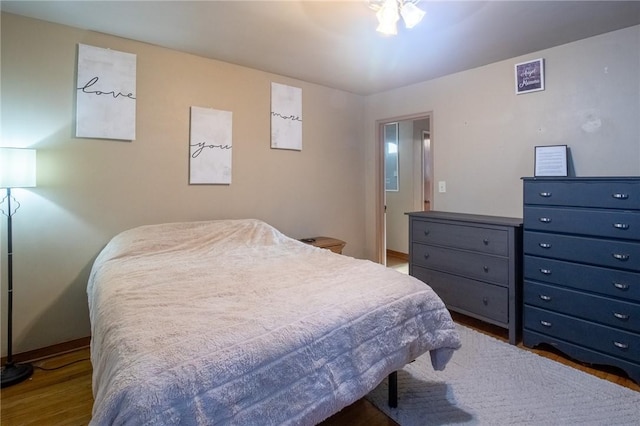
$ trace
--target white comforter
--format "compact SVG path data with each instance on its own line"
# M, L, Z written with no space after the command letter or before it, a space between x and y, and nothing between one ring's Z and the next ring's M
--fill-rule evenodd
M290 239L269 225L256 220L227 220L145 226L126 231L113 238L96 259L87 285L92 329L93 396L94 400L92 425L237 424L241 425L316 424L365 395L392 372L429 350L434 369L443 369L460 342L450 316L442 302L429 287L418 280L371 262L349 258Z

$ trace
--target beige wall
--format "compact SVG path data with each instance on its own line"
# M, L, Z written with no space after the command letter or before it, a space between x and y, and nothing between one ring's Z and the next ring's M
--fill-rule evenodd
M363 97L292 79L119 38L2 13L1 34L2 145L38 148L38 188L14 191L22 206L14 218L14 354L90 335L85 285L94 258L111 237L120 231L137 225L173 221L255 217L265 220L294 238L326 234L347 241L346 255L364 257L364 147L362 143L364 102ZM76 53L78 42L137 54L137 139L131 142L74 138ZM189 106L209 107L233 112L233 178L231 186L188 186ZM272 81L303 88L303 151L270 150L270 85ZM6 239L2 237L2 299L6 304ZM5 355L6 327L2 326L2 348ZM6 223L2 221L2 232L6 234ZM3 303L3 325L6 311Z
M533 175L535 145L567 144L570 148L577 176L640 175L640 30L640 25L606 34L399 89L367 97L365 118L366 162L366 199L367 247L369 256L376 259L376 206L380 194L377 177L379 146L376 140L376 121L428 111L432 112L432 135L434 166L434 182L446 181L447 193L434 193L432 208L437 210L517 217L522 217L522 198L521 177ZM514 64L537 58L545 58L546 90L528 94L514 95Z

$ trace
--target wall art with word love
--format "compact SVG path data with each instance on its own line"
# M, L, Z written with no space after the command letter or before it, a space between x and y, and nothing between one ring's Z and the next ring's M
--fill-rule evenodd
M76 137L127 140L131 141L135 139L136 121L136 55L87 45L78 44L78 66L76 96L77 103L76 132Z

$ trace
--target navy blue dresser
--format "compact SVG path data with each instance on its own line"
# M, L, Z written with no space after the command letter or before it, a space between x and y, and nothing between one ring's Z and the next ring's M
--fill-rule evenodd
M516 345L521 327L522 285L521 264L522 219L513 218L433 211L409 213L409 274L428 284L446 304L449 309L507 329L510 343Z
M612 178L524 178L524 222L523 245L524 254L523 323L523 344L531 348L544 342L581 361L619 367L635 381L640 383L640 177Z

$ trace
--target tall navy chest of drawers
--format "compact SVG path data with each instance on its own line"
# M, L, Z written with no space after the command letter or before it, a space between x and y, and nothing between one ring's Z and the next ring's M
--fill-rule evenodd
M545 342L579 360L594 364L612 365L622 369L636 382L640 382L640 177L612 178L524 178L524 234L523 239L524 261L524 319L523 344L529 348Z
M522 285L521 262L522 219L433 211L409 213L409 273L429 285L445 303L449 309L508 329L510 344L516 344L521 326L521 289Z

